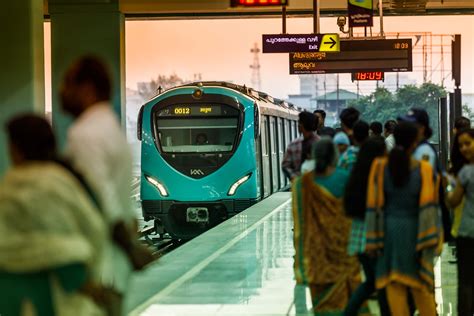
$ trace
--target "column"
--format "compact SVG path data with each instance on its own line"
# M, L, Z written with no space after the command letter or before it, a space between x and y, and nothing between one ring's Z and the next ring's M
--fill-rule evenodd
M98 56L107 63L113 84L112 101L114 109L124 124L125 112L125 56L124 35L125 31L124 16L119 10L119 0L111 0L106 2L102 0L49 0L49 10L51 18L52 92L53 124L61 145L65 143L67 130L72 119L60 110L59 90L65 71L75 60L86 54L92 54Z
M43 26L43 1L33 0L15 0L2 2L0 13L0 42L2 43L0 53L0 171L1 177L9 164L8 151L5 130L5 122L18 113L30 112L34 111L44 114L44 49Z

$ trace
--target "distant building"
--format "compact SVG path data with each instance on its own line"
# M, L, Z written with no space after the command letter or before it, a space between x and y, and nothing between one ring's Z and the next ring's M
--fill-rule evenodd
M466 93L462 94L462 104L464 104L468 105L469 108L474 111L474 93Z
M415 79L411 79L407 74L397 73L385 73L385 78L383 82L380 83L385 87L385 88L391 92L396 92L397 88L400 88L406 85L416 85L417 83Z
M310 94L292 94L288 95L288 102L289 102L297 106L306 110L310 111L315 108L311 105L311 100L313 96Z
M333 74L321 74L317 75L299 75L300 87L300 94L292 94L288 96L288 101L296 105L309 111L316 109L316 104L313 99L328 92L329 91L337 87L337 75Z
M343 89L339 89L317 97L313 99L317 109L322 109L326 111L326 126L332 126L338 122L338 117L340 112L346 107L348 102L359 98L358 94Z

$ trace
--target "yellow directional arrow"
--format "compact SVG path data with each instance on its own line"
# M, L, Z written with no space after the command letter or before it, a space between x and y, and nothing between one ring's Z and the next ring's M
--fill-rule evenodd
M322 52L340 52L340 44L339 35L337 34L325 34L322 39L320 43L320 47L319 51Z

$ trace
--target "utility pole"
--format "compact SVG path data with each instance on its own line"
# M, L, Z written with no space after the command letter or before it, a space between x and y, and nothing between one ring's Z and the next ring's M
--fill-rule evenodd
M249 51L253 54L253 64L249 66L252 70L252 72L251 83L253 87L260 91L261 87L260 65L259 60L259 56L260 50L258 47L258 43L254 43L254 47Z

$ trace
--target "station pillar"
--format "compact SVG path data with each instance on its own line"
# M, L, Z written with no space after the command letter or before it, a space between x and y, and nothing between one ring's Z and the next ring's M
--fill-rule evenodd
M119 0L49 0L49 11L51 19L51 52L52 98L53 124L61 146L65 143L67 130L71 122L71 118L62 111L60 104L59 91L65 72L70 65L79 58L85 55L94 55L106 62L112 79L112 103L115 111L124 125L125 101L125 26L124 17L119 8Z
M2 176L9 164L8 149L4 124L17 113L34 112L44 114L45 95L44 90L44 47L43 24L43 1L31 0L2 1L2 7L0 11L0 42L2 43L0 51L0 156L0 177Z

